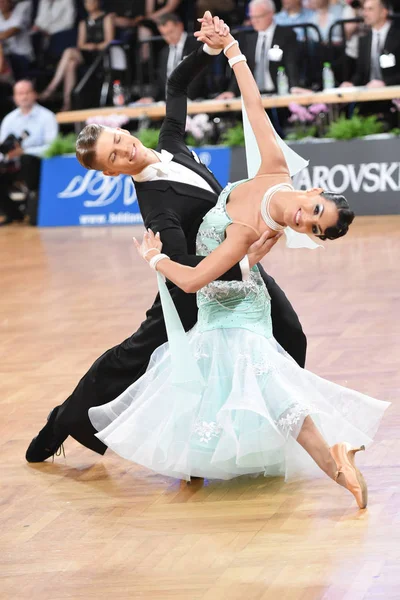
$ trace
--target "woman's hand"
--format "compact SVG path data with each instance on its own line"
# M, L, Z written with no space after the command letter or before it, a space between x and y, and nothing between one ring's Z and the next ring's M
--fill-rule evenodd
M149 262L151 258L160 253L162 248L162 244L159 232L156 234L149 228L145 233L141 244L137 241L135 237L133 239L135 246L139 253L142 258Z

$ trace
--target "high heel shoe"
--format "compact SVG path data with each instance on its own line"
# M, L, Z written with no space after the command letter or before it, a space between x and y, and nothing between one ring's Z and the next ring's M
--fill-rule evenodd
M354 496L360 509L364 509L367 505L368 495L367 485L362 474L355 465L355 455L357 451L365 450L365 446L361 446L358 448L352 448L349 443L344 442L335 445L330 448L330 452L337 465L338 470L335 476L335 480L336 482L340 474L343 474L345 481L345 486Z

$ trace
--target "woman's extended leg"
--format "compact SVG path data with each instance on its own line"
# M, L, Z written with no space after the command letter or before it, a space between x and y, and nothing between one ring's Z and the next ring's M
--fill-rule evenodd
M331 448L329 447L310 416L306 416L296 441L306 450L320 468L332 479L342 486L349 490L355 497L360 508L365 508L367 501L367 487L364 478L354 463L354 456L357 451L365 448L352 449L350 445L345 443L337 444Z

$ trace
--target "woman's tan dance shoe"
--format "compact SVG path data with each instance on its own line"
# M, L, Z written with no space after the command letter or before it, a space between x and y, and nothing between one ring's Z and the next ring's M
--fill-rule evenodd
M338 470L335 477L336 482L340 474L343 474L345 481L345 486L354 496L360 509L364 509L367 505L368 494L367 485L362 474L355 465L355 453L362 450L365 450L365 446L361 446L358 448L352 448L349 443L344 442L335 445L330 448L330 452L337 465Z

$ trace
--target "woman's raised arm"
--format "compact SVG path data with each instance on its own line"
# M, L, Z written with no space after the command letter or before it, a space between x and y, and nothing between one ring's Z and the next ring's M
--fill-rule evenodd
M251 126L255 135L261 157L261 165L257 174L276 174L289 175L289 171L285 158L276 138L274 130L262 104L262 100L255 80L248 66L246 61L243 59L238 62L232 61L232 65L243 100ZM209 25L204 19L199 19L202 23L201 31L194 33L198 40L204 43L212 43L217 34L215 30L217 26L216 20L219 17L214 17L214 26ZM228 59L233 59L236 57L243 57L240 51L238 44L231 35L224 38L224 51Z

